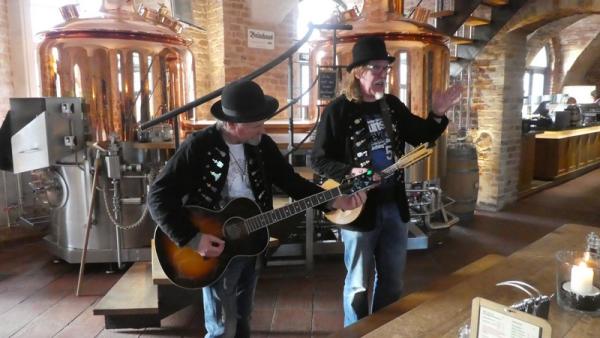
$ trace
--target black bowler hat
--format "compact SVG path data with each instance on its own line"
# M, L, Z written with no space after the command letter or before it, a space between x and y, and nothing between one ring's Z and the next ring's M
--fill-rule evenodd
M384 41L381 37L371 36L366 37L362 37L357 40L352 49L352 55L353 59L351 64L347 66L347 71L349 72L357 66L363 65L373 60L385 60L392 63L396 58L388 54Z
M222 98L211 106L211 112L213 116L219 120L224 121L238 123L243 123L254 122L268 119L275 115L279 105L277 100L273 97L264 94L259 85L252 81L235 81L225 86L222 92Z

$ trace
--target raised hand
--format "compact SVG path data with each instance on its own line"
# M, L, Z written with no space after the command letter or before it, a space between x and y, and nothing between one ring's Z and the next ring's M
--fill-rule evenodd
M461 84L456 84L446 89L444 92L434 92L432 98L432 108L435 115L440 117L444 116L448 109L458 102L461 92L464 90Z

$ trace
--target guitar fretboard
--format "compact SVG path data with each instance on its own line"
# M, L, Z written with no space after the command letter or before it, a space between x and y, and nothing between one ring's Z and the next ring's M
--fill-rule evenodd
M310 208L330 201L341 195L341 191L338 187L333 189L324 191L319 193L294 202L290 204L246 219L245 223L248 233L252 233L265 227L283 220L298 214Z

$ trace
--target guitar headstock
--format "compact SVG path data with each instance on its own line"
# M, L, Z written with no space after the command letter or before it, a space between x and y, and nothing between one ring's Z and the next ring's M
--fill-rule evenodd
M368 188L375 184L374 178L374 174L373 170L369 169L365 173L355 176L343 179L338 188L340 189L341 193L345 195L349 195Z

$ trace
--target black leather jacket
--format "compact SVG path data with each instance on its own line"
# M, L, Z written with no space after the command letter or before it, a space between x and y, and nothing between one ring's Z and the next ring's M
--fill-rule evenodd
M331 102L323 112L323 116L319 125L312 153L312 165L315 171L323 176L340 181L355 167L369 168L371 164L370 147L370 133L366 122L361 113L359 104L350 101L343 95ZM395 157L402 157L405 142L414 145L436 140L444 131L448 123L448 118L442 117L440 123L434 119L434 115L430 113L427 119L423 119L411 113L407 107L396 97L392 95L385 95L385 99L392 112L391 119L395 145L394 149L398 149ZM402 174L398 176L394 198L397 202L403 222L409 222L409 212L404 183ZM373 195L376 190L371 190L368 195L368 199L361 217L367 220L374 220L374 211L377 199Z
M223 139L219 130L214 125L208 128L193 134L184 142L162 170L150 188L148 203L152 217L167 235L180 246L184 245L197 234L197 230L188 219L182 205L196 205L209 209L218 210L222 208L221 193L225 185L230 161L229 149ZM255 146L244 144L251 186L255 200L263 212L272 209L273 200L272 193L272 183L295 199L299 199L323 191L320 187L306 180L297 174L282 155L274 141L268 135L263 135L259 144Z

